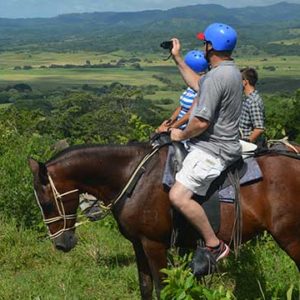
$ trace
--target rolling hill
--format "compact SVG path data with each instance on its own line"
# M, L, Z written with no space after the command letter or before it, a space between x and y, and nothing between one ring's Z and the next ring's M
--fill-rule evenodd
M198 45L194 35L205 28L209 23L216 22L228 23L236 28L239 34L239 45L248 51L262 51L287 55L291 54L296 55L300 53L298 40L300 36L299 32L300 24L300 4L282 2L274 5L262 7L230 8L212 4L206 5L197 5L175 8L167 10L153 10L138 12L102 12L62 15L52 18L12 19L0 19L0 50L35 49L63 51L78 50L95 50L108 52L120 49L149 52L158 51L160 41L176 36L186 41L188 46L192 47ZM281 40L292 42L280 43Z

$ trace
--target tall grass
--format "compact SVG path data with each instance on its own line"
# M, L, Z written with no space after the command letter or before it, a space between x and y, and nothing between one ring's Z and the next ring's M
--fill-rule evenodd
M35 231L16 227L14 222L1 219L0 224L0 299L4 300L19 299L97 299L139 299L138 283L134 257L131 245L114 229L107 228L99 223L89 224L78 229L79 241L78 246L69 253L61 253L53 249L50 241Z
M275 243L269 235L265 234L264 236L251 241L242 246L238 259L235 259L234 255L219 263L218 272L204 278L198 283L193 276L187 262L191 259L191 255L184 260L176 255L173 256L172 263L169 268L162 271L167 275L165 280L166 286L162 292L162 299L167 300L189 299L198 300L206 299L217 300L233 299L242 300L265 299L279 300L283 299L290 300L300 300L300 280L299 273L295 265L291 260Z
M79 242L75 249L68 253L62 253L54 250L50 240L44 235L33 230L17 227L14 221L0 218L0 299L6 300L17 299L66 299L70 300L77 299L105 300L116 299L140 299L137 274L134 254L131 245L117 230L113 220L109 218L101 222L89 223L78 228L77 232ZM297 269L292 261L278 247L268 235L261 239L255 240L243 246L238 260L231 256L220 264L219 272L211 276L206 277L205 281L198 284L188 271L179 264L171 265L167 273L172 284L164 294L162 299L179 299L175 295L183 297L190 294L194 295L191 299L238 299L242 300L265 299L274 299L299 300L300 279Z

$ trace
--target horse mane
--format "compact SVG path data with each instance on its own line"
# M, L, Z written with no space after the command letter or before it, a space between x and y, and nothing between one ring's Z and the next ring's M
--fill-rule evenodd
M80 151L84 152L84 150L96 149L97 148L102 149L107 148L122 149L130 147L140 147L145 148L150 145L149 144L149 143L142 142L138 142L134 141L134 142L131 141L126 144L121 145L119 144L86 144L74 145L67 148L57 153L46 162L47 165L53 163L57 162L59 159L64 158L69 154L73 154L75 152Z

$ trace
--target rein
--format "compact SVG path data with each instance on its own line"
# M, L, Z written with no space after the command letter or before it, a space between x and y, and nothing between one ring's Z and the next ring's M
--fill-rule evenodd
M50 231L48 225L48 232L50 239L54 239L58 237L66 231L74 229L77 226L75 225L69 228L66 227L67 223L67 220L72 220L76 219L77 215L78 214L73 214L67 215L65 214L65 210L62 199L63 197L72 193L75 193L79 191L78 189L71 190L61 194L58 192L50 175L48 175L48 178L55 202L57 210L59 214L58 216L51 218L46 219L36 192L34 189L35 196L43 216L44 223L47 225L63 220L63 228L59 230L53 234Z
M55 202L56 208L59 215L55 217L51 218L46 218L37 195L36 191L34 189L35 196L39 206L42 213L44 223L47 225L63 220L63 228L59 230L53 234L50 231L48 225L48 234L50 239L54 239L58 237L66 231L71 230L90 221L85 221L77 223L73 226L67 229L67 220L73 220L77 218L77 214L66 215L65 210L62 199L65 196L80 191L77 189L71 190L60 194L57 190L53 181L50 175L48 175L48 178ZM101 208L106 211L101 219L105 218L114 208L117 203L126 195L129 195L133 190L138 181L142 175L146 170L146 165L149 161L158 151L163 145L153 145L151 152L147 153L140 162L132 174L128 181L119 194L116 198L110 201L108 205L104 205L98 200Z
M145 166L146 168L146 164L150 159L160 148L161 147L154 147L151 152L146 154L134 171L131 176L127 183L117 197L113 200L106 206L105 207L106 209L113 210L114 206L117 204L120 199L122 199L125 194L130 194L143 173L146 171Z
M152 148L151 152L147 153L140 162L126 184L123 188L122 190L116 198L110 201L108 205L103 205L103 201L97 200L99 201L95 201L95 203L99 203L100 208L104 210L104 214L100 218L100 219L104 219L114 208L117 203L126 195L127 195L131 194L134 188L142 175L146 170L146 165L153 156L157 153L159 149L168 144L166 142L162 144L156 143L158 144L152 144ZM77 227L90 222L91 221L81 221L83 222L76 223L75 227Z

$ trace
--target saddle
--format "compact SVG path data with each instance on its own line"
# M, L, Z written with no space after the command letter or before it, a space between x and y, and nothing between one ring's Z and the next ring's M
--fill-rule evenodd
M222 172L219 177L215 179L209 188L206 196L193 195L193 198L200 203L206 213L211 225L215 232L219 232L220 222L220 200L219 191L226 189L231 188L235 205L235 209L237 221L235 230L238 234L234 234L235 238L234 244L239 244L241 231L239 226L241 222L239 217L241 213L239 202L239 192L240 180L245 174L247 170L247 165L241 158ZM164 188L168 191L175 182L175 174L182 168L182 163L188 152L182 142L172 142L168 133L154 135L153 144L154 147L161 147L169 144L169 149L163 176L163 182ZM172 246L181 244L181 239L184 239L187 228L190 226L184 216L173 208L173 231L171 239L171 244ZM201 238L199 235L197 238Z
M219 191L230 186L234 186L235 193L234 191L236 201L235 204L236 215L240 216L239 197L239 192L236 191L239 189L239 180L243 177L247 170L247 164L245 164L241 157L241 159L234 163L221 173L219 177L214 180L205 196L194 195L193 198L200 203L205 211L207 216L214 231L218 232L220 225L220 202ZM169 190L175 182L175 175L182 167L182 163L188 152L182 142L172 142L168 133L154 136L153 145L155 147L161 147L169 144L169 148L163 176L163 183L165 190L169 191ZM186 231L190 225L183 215L173 208L172 212L173 216L173 230L171 240L171 246L179 246L184 239ZM237 227L238 236L234 235L239 244L240 237L239 236L241 231ZM236 223L240 224L240 217ZM201 239L201 237L197 235L197 240Z
M234 186L239 185L240 180L245 174L247 170L247 165L242 158L235 162L227 168L213 181L208 190L206 196L201 196L194 194L193 198L200 203L205 211L213 229L216 233L219 229L220 225L220 202L219 191L224 189L230 186ZM164 186L168 191L175 181L175 174L182 168L182 163L188 152L187 151L182 143L176 142L169 147L169 150L166 164L165 169L164 179L167 178L168 183L164 182Z
M174 184L175 180L175 174L182 168L182 164L184 159L188 153L183 144L179 142L171 142L171 146L169 148L165 169L163 181L165 188L170 188ZM215 192L223 189L227 187L232 184L228 174L232 173L237 172L238 178L242 178L245 174L247 170L247 164L245 164L242 158L228 167L221 173L219 177L215 179L208 190L206 198L208 198Z

